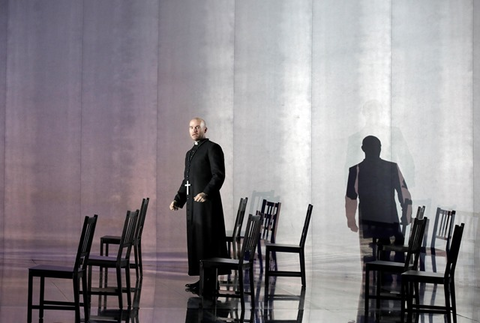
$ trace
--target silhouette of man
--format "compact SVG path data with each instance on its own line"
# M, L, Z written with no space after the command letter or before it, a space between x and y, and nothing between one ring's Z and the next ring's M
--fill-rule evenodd
M382 244L389 244L394 237L394 243L400 245L404 243L404 236L401 231L395 198L395 191L402 209L402 224L411 223L411 196L401 172L397 164L380 158L381 146L380 140L374 136L368 136L363 139L362 146L366 158L360 163L349 168L349 172L346 195L346 214L348 227L354 232L360 231L359 237L363 257L368 257L368 254L375 256L375 249L371 249L373 239ZM359 200L358 211L358 227L355 218L357 207L357 197ZM396 261L403 261L396 254Z

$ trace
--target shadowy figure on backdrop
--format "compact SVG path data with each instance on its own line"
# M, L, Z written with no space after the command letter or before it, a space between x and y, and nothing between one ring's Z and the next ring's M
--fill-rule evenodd
M415 187L415 163L405 139L400 128L393 125L392 122L391 110L379 101L374 99L366 102L361 109L361 113L358 117L358 121L363 122L363 126L359 130L348 137L345 166L347 168L355 164L362 156L362 152L358 149L359 142L364 138L374 132L378 138L390 138L382 143L382 155L384 159L395 161L401 161L403 174L410 188Z
M380 159L381 141L376 136L368 136L363 139L362 148L366 158L360 163L349 168L348 181L345 202L347 222L348 227L354 232L359 232L362 261L376 257L376 243L383 244L390 244L393 239L393 244L404 245L404 235L401 230L395 197L395 191L402 210L402 224L406 225L411 222L411 196L399 167L396 163ZM403 254L399 253L394 256L396 261L403 261ZM355 216L357 209L357 197L359 200L358 211L358 227Z

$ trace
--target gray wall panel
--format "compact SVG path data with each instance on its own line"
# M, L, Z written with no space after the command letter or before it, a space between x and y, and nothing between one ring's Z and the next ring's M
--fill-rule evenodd
M6 103L6 84L7 52L7 38L8 12L7 1L0 1L0 171L0 182L0 210L4 211L5 183L5 125ZM4 245L4 228L5 224L4 221L0 221L0 249L2 249Z
M254 190L262 192L274 190L274 196L283 202L278 234L286 241L298 241L307 205L311 200L310 164L311 126L310 122L311 106L311 1L244 1L236 3L235 48L235 158L236 190L242 189L249 198ZM285 232L297 233L291 236Z
M141 2L85 1L84 12L85 29L83 37L82 130L82 212L86 214L98 213L100 218L97 232L99 237L104 234L120 234L126 211L140 208L142 197L151 197L145 232L145 243L146 251L154 251L155 245L156 161L155 163L157 133L156 108L157 97L156 88L157 64L157 18L158 6L156 1Z
M469 210L473 207L473 190L464 191L464 187L472 187L473 171L472 139L473 134L472 113L472 48L472 1L464 1L454 4L449 1L424 1L422 6L415 6L413 1L406 2L395 2L393 13L394 28L393 35L393 108L392 118L402 128L405 139L415 160L414 179L412 190L414 200L430 200L432 207L439 205L449 206ZM427 214L433 214L433 208ZM438 187L449 187L442 190Z
M42 247L44 241L47 245L58 243L49 239L53 229L58 231L57 240L71 242L72 231L77 233L81 224L80 203L80 160L81 102L80 98L81 84L80 72L81 66L81 51L82 13L81 3L75 2L71 3L54 1L17 1L8 3L9 29L7 60L7 109L6 113L5 198L5 238L14 246L24 247L23 243L31 241L36 248Z

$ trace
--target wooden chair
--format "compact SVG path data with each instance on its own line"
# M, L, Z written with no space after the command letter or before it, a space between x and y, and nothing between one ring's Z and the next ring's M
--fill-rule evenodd
M258 242L262 217L262 215L251 215L250 213L247 223L241 251L238 259L224 258L218 257L200 260L200 294L202 298L206 296L216 297L239 298L241 302L242 315L245 311L245 294L250 294L251 298L251 306L253 311L255 305L254 272L254 256L255 248ZM212 295L205 295L205 270L215 270L217 278L220 269L233 270L238 271L239 282L235 290L227 290L225 291L218 289L211 291ZM244 272L249 271L249 279L250 287L249 292L245 292L244 279Z
M302 286L306 286L305 252L304 252L307 235L312 213L313 205L309 204L307 208L304 224L299 244L282 244L266 242L265 246L266 250L265 252L266 256L265 285L265 295L268 294L269 279L271 276L292 277L301 277ZM275 268L271 268L270 263L270 255L278 253L278 252L289 253L295 253L299 255L299 259L300 271L279 271L277 265L275 264Z
M365 288L364 292L365 298L365 317L367 321L369 313L369 306L370 298L376 298L376 308L380 309L380 299L401 300L400 295L389 293L381 293L382 282L383 274L386 273L399 275L404 272L411 269L417 270L418 265L422 242L427 221L429 220L425 216L422 220L415 217L411 235L409 239L408 248L404 263L391 261L381 260L370 261L365 264ZM370 272L377 272L375 295L370 295Z
M401 274L402 280L402 290L401 321L404 322L405 318L405 302L407 305L408 321L411 322L413 312L440 313L447 315L447 321L450 323L453 315L453 323L457 322L454 276L460 247L464 229L464 222L460 225L456 225L454 231L451 245L447 253L447 261L444 273L409 270ZM445 305L425 304L420 301L419 288L419 284L425 284L444 285Z
M134 245L133 244L134 258L135 262L130 262L130 267L135 269L136 279L139 280L143 275L142 246L142 235L148 207L149 203L149 197L143 198L135 230ZM100 238L100 255L109 256L109 250L110 245L119 245L121 236L117 235L105 235ZM105 276L105 280L108 280L108 271L106 271Z
M240 199L234 226L233 231L226 234L227 248L228 252L234 259L238 257L238 250L240 245L241 239L241 232L244 220L244 217L248 200L248 198L246 197Z
M45 265L39 265L29 268L28 293L28 309L27 322L32 323L32 309L39 309L39 321L43 323L44 310L75 310L75 322L80 323L80 307L83 306L84 310L85 322L89 321L89 305L87 289L87 277L86 264L89 258L98 216L94 215L93 217L85 217L74 265L71 267L43 264ZM45 278L60 279L71 279L73 284L74 302L45 300ZM36 276L40 278L40 300L38 305L33 305L32 297L33 291L33 280ZM83 302L80 302L80 294L82 294Z
M130 281L130 254L134 244L135 228L137 221L139 210L134 211L127 211L125 218L122 234L118 247L118 251L116 256L104 256L98 255L90 256L87 263L89 270L88 283L90 295L99 295L99 310L100 308L100 296L116 296L118 300L119 316L121 317L123 313L123 293L126 292L128 308L131 308L132 303L131 296L132 291ZM99 287L92 288L92 268L95 266L107 271L110 268L115 269L116 275L116 285L111 287L107 286L107 282L103 282L101 273L99 276ZM122 285L122 270L125 270L125 290Z
M268 201L264 199L262 203L262 207L259 213L263 214L263 217L259 241L257 245L257 257L259 262L260 270L263 274L263 264L262 245L266 242L275 243L276 235L280 213L281 207L281 202L276 202ZM276 263L276 258L274 253L272 256L272 260ZM267 267L270 264L266 264Z

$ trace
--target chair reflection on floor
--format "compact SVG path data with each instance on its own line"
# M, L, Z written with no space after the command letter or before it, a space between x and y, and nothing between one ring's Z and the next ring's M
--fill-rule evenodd
M59 266L51 264L47 265L39 265L29 268L28 291L28 309L27 322L32 323L32 309L39 309L39 321L43 323L43 318L44 310L75 310L75 322L80 323L80 307L83 306L84 310L84 318L87 323L89 319L89 296L87 292L87 272L86 264L88 260L92 244L97 221L97 214L92 217L85 216L75 261L73 266ZM70 279L73 283L73 302L49 300L45 300L45 278L56 279ZM39 305L33 305L33 280L36 276L40 278L40 300ZM79 302L81 294L83 297L83 302Z
M405 272L401 275L402 279L402 298L401 321L404 322L404 314L408 312L408 322L412 321L413 312L440 313L446 314L447 322L451 323L453 315L453 322L457 323L457 317L455 291L455 270L462 238L464 227L463 223L460 225L456 225L454 231L451 246L447 254L447 264L443 273L419 271L415 270L410 270ZM420 301L419 288L419 284L431 284L438 285L440 284L444 286L444 291L445 305L427 304ZM405 302L407 306L405 311Z
M209 298L226 297L227 299L232 298L239 298L241 303L241 313L243 318L245 311L245 294L250 295L251 301L251 306L253 311L255 305L254 272L254 259L253 255L257 244L261 225L262 215L250 215L248 219L241 251L238 259L224 258L218 257L200 260L200 295L205 298L205 276L205 272L213 270L216 272L216 277L218 277L218 273L220 269L224 269L233 270L238 272L238 283L234 290L228 290L216 289L209 292ZM244 276L248 271L249 283L250 287L248 292L245 291Z
M221 322L236 322L240 323L255 322L255 318L252 314L249 318L242 317L238 309L239 299L228 299L224 301L215 301L215 303L205 304L205 300L198 296L196 297L190 297L187 302L187 309L185 319L185 323L198 323Z
M271 283L267 294L267 291L264 296L263 323L301 323L303 319L305 300L306 286L301 286L300 292L301 293L297 295L289 293L287 294L282 294L276 293L276 283ZM292 302L298 302L298 309L296 318L284 319L286 318L276 318L275 311L275 304L283 301ZM272 279L276 280L277 276Z
M118 316L118 310L114 309L109 309L105 308L99 309L98 314L91 319L88 323L114 322L112 321L116 319L116 322L139 323L140 301L140 297L141 295L143 278L141 277L140 279L136 280L135 287L131 289L133 290L132 306L131 308L123 310L121 316Z

